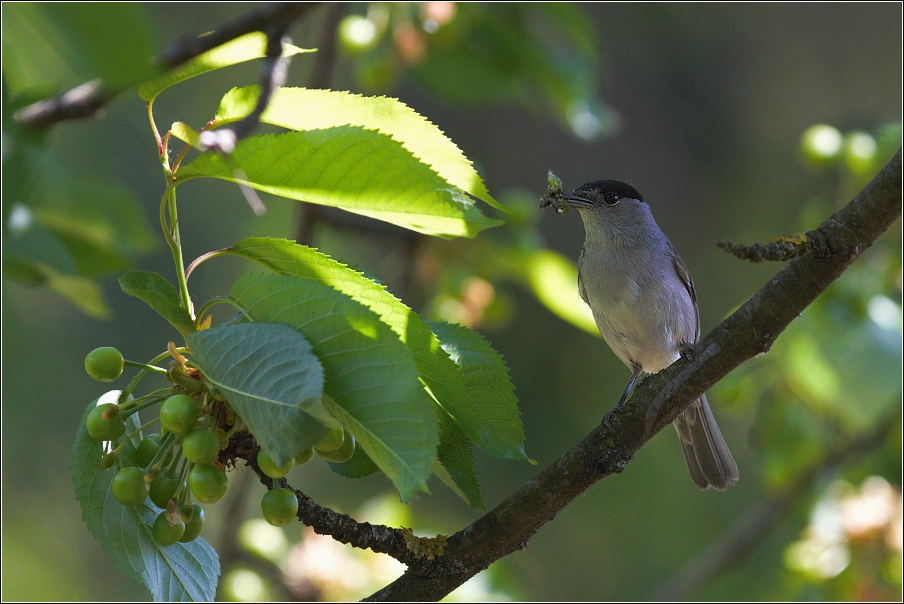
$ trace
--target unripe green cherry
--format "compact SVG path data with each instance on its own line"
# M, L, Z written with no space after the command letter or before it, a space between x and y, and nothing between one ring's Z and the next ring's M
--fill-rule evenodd
M145 481L142 471L134 467L126 467L117 472L112 481L111 488L113 494L116 500L123 505L132 506L141 504L148 495L149 490L148 485Z
M290 523L297 517L298 507L298 501L295 493L292 489L284 488L275 488L265 493L261 503L263 515L266 521L272 525L277 526L284 526Z
M312 459L314 452L313 446L302 451L296 456L294 461L296 466L305 464Z
M166 509L168 501L174 496L180 485L179 477L172 469L167 469L160 472L149 486L149 493L151 500L157 507Z
M314 449L320 452L327 452L334 451L340 448L344 441L344 431L341 425L328 430L327 432L318 442L314 444Z
M162 438L162 434L151 434L144 438L137 447L135 460L136 466L143 468L147 467L156 455L160 448ZM162 466L167 466L172 460L173 453L171 449L160 462Z
M160 421L163 428L176 434L186 434L193 428L200 415L200 407L197 402L188 396L183 394L178 394L170 397L163 402L160 411Z
M166 517L166 511L159 514L155 520L152 531L154 539L157 543L163 546L167 546L175 544L183 535L185 531L185 523L179 522L174 526L170 524Z
M222 469L209 465L197 465L189 472L188 483L196 499L203 503L212 504L219 500L226 492L228 485L228 480L225 473Z
M342 446L334 451L329 451L329 452L317 450L317 455L329 462L336 463L343 463L351 459L354 453L356 444L354 437L350 434L346 432Z
M281 466L276 463L263 449L260 449L257 456L257 463L263 473L271 478L278 479L286 476L295 464L294 460L290 459L287 463Z
M182 449L183 453L188 460L194 463L201 464L210 464L218 458L220 449L220 441L214 433L208 430L195 429L188 433L184 438L182 445Z
M204 510L197 504L191 504L192 511L190 520L185 525L185 530L179 541L184 543L191 542L199 536L204 524Z
M101 347L90 352L85 359L85 367L88 374L94 379L103 382L108 382L116 379L123 373L124 361L122 355L116 348L110 347Z
M90 411L86 419L86 426L90 437L95 440L110 441L117 439L125 433L125 425L121 415L117 415L107 420L103 419L104 411L112 406L112 404L104 404L96 407Z

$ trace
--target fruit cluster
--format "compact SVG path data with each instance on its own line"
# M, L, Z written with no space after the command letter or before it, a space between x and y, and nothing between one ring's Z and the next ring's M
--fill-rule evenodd
M169 355L162 355L149 364L125 361L116 348L105 347L94 350L86 357L85 366L90 376L100 381L111 381L121 376L124 365L143 368L117 404L101 404L90 411L86 419L87 432L92 439L111 442L116 446L101 459L100 468L119 467L111 483L112 494L120 504L130 506L143 504L148 496L154 505L162 509L152 526L152 534L158 544L165 546L193 541L200 534L204 521L204 511L193 499L210 505L222 498L229 483L219 455L228 447L231 435L245 428L220 392L175 348L169 350L175 360L172 369L165 370L152 364ZM355 449L355 439L340 426L329 430L315 445L284 465L278 465L263 448L258 452L256 460L261 472L276 480L283 477L296 465L307 463L316 453L327 461L341 463L351 458ZM293 489L279 487L274 479L273 487L263 496L261 506L264 517L273 526L285 526L298 516L298 500ZM159 403L161 432L142 437L131 460L121 459L120 452L127 442L140 435L140 428L127 435L126 420L132 413ZM139 398L123 402L142 376L149 371L164 373L173 386Z

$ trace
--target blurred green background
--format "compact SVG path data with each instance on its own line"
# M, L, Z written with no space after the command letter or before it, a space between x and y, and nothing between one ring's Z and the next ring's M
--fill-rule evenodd
M487 337L507 361L520 403L529 454L544 467L586 434L621 393L629 373L600 340L553 315L527 288L533 253L545 246L575 260L584 237L578 216L535 211L551 168L568 189L602 177L626 181L641 191L694 276L705 333L757 290L780 266L745 264L715 249L721 239L750 243L813 228L869 181L900 145L902 42L898 4L593 5L571 8L407 3L345 6L339 57L332 75L332 89L396 96L440 127L478 167L493 195L516 210L508 225L467 242L412 240L349 229L323 214L305 236L328 255L365 269L425 315L469 324ZM724 571L690 592L663 592L675 598L704 600L899 599L901 595L901 220L779 339L773 351L742 366L710 392L710 402L740 468L740 482L725 493L700 492L688 478L676 436L669 429L642 449L625 471L592 488L541 530L526 547L464 586L461 599L647 600L688 572L685 566L763 502L784 502L755 531L763 537ZM148 360L178 335L142 303L121 293L114 278L124 270L115 262L77 274L97 279L111 316L93 319L48 287L30 287L5 263L15 249L16 165L11 161L10 108L80 83L80 73L105 62L104 45L123 43L123 35L99 39L91 57L68 56L72 73L29 74L17 69L16 52L53 64L51 53L78 53L58 30L28 30L4 5L2 408L2 588L4 600L141 600L148 596L107 558L82 524L69 473L70 448L84 405L105 390L83 372L83 356L97 346L117 346L129 360ZM209 507L204 535L224 557L223 598L361 598L399 572L382 558L318 539L295 525L284 531L254 522L263 488L245 471L232 475L231 499ZM172 277L172 264L155 224L163 184L142 101L130 89L106 107L100 120L60 123L41 143L75 179L113 183L134 197L157 245L152 250L134 219L113 225L132 238L115 248L125 263ZM324 504L365 519L411 526L420 533L453 533L480 516L437 481L410 509L401 505L382 475L351 482L312 463L291 473L290 482ZM187 260L250 235L295 236L298 209L289 201L262 195L269 212L256 218L237 188L221 181L183 186L180 219ZM183 34L203 32L254 7L246 4L131 5L132 28L124 43L162 48ZM229 88L256 82L258 65L244 64L199 77L164 93L154 107L159 126L179 120L200 128ZM537 473L537 467L477 455L484 500L492 507ZM199 270L190 283L196 301L223 294L236 277L255 269L237 260L223 260ZM316 47L329 7L319 8L291 31L295 45ZM301 55L291 63L289 86L309 83L316 55Z

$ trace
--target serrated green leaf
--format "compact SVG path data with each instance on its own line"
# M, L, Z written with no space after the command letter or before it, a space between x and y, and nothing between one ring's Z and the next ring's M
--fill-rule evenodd
M259 322L220 326L192 334L186 338L193 361L201 370L205 377L217 386L263 447L280 466L315 444L335 422L320 400L323 393L323 368L303 335L289 326L277 323Z
M539 249L526 256L524 266L526 282L542 304L562 319L590 334L601 337L589 307L580 297L578 290L578 271L575 263L559 253L545 249Z
M136 506L124 506L116 501L109 489L116 469L103 470L98 467L103 454L103 444L89 437L84 423L87 415L100 399L95 399L86 409L76 433L71 465L72 476L83 519L91 533L117 565L132 578L146 585L155 601L212 601L215 595L219 566L217 554L201 537L189 543L178 543L164 548L153 541L151 527L160 510L147 499L144 504ZM134 439L124 446L121 457L127 461L133 459L135 448ZM138 413L127 418L127 429L129 433L139 429ZM120 391L113 391L104 396L115 400Z
M463 374L465 387L472 404L480 413L482 431L491 433L504 442L523 443L524 435L513 384L508 374L508 369L503 359L481 335L463 326L428 321L427 324L439 339L442 347ZM526 458L522 447L519 452Z
M417 314L374 281L323 254L289 240L266 238L249 238L239 242L226 252L259 262L274 271L321 282L341 292L375 312L410 349L421 377L441 407L455 420L465 433L490 455L503 458L526 459L523 449L523 430L513 398L498 400L507 407L496 409L479 395L479 389L474 389L463 373L442 348L436 336ZM497 421L504 416L510 417L511 424L501 425ZM481 340L481 350L487 345Z
M152 102L159 93L173 85L196 76L225 67L264 57L266 53L267 36L262 32L253 32L230 41L203 54L172 70L159 78L143 84L138 87L138 94L143 100ZM302 49L290 44L283 44L283 56L292 56L302 53L314 52L314 50Z
M437 459L433 466L434 471L441 480L473 507L484 510L485 505L482 499L477 475L472 442L456 423L441 409L437 409L438 416L440 443L437 452Z
M361 447L396 486L404 500L411 500L417 491L425 491L438 441L435 412L429 398L418 380L418 374L410 353L393 332L373 312L322 282L285 275L253 275L239 279L232 287L231 296L253 321L285 323L300 331L311 344L324 369L324 390L342 410L341 422L359 441Z
M184 336L194 332L195 326L187 310L181 306L179 295L171 283L159 274L146 271L137 270L128 272L119 278L119 283L123 292L141 299L162 316Z
M179 182L199 177L212 177L247 185L259 190L291 199L340 208L426 234L444 237L472 237L482 230L502 223L483 215L465 193L448 183L396 141L387 135L353 126L343 126L319 130L250 137L239 142L234 152L227 157L215 152L204 153L176 173Z
M457 146L438 127L397 99L382 97L368 97L340 91L283 87L275 92L261 118L262 122L293 130L304 131L350 125L378 131L399 142L418 159L451 184L500 210L509 211L491 196L471 163ZM215 120L218 124L238 121L254 111L259 93L259 85L232 89L221 101Z

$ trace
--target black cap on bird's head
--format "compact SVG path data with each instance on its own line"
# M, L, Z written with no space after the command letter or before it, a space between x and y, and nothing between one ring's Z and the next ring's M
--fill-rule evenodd
M614 206L623 198L634 199L644 203L642 195L635 189L629 185L620 181L612 180L600 180L585 184L571 192L563 195L569 204L577 208L590 207L597 205Z

